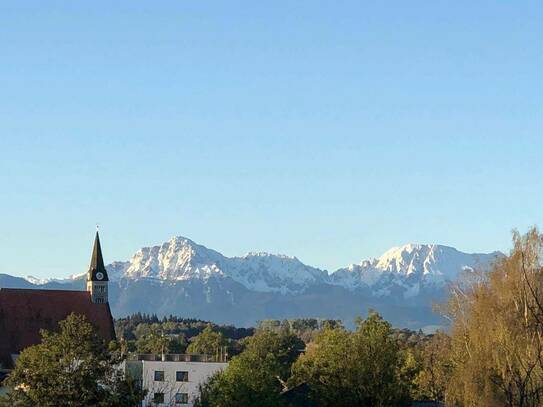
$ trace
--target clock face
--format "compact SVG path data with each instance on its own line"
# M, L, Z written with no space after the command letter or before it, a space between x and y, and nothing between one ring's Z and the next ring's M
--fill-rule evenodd
M96 273L96 277L98 280L102 280L104 278L104 274L102 272L98 272Z

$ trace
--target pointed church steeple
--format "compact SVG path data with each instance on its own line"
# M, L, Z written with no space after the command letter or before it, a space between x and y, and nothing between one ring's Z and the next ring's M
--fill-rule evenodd
M108 277L106 269L104 264L100 242L99 234L98 229L95 236L93 251L91 258L91 262L89 268L87 276L87 281L108 281Z
M108 280L109 282L107 271L104 264L100 242L98 230L97 230L95 238L94 245L89 268L87 275L87 290L91 295L92 302L97 303L108 303Z

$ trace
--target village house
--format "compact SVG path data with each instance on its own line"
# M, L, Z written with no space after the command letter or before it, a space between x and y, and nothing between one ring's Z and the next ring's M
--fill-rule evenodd
M207 355L185 354L165 354L161 355L147 354L136 354L130 355L125 364L126 372L136 379L148 392L141 407L154 406L182 406L191 407L199 394L199 387L205 383L212 375L226 368L228 364L225 357Z

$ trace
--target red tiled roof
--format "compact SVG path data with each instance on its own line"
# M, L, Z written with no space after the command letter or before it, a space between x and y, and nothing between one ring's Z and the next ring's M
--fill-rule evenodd
M109 341L115 338L114 327L109 304L98 304L92 303L90 293L86 291L16 289L0 288L0 363L7 367L11 364L10 355L18 353L25 348L41 342L40 331L42 329L53 331L58 329L58 323L72 313L84 315L96 328L100 336Z

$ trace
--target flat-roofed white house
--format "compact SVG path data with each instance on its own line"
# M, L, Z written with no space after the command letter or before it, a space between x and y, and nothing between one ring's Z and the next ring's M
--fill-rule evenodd
M199 386L205 383L213 374L226 368L228 364L224 358L219 358L206 355L191 355L168 354L164 355L132 355L126 362L127 372L137 379L148 392L141 407L154 406L164 407L169 406L191 407L199 394Z

